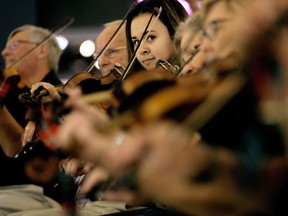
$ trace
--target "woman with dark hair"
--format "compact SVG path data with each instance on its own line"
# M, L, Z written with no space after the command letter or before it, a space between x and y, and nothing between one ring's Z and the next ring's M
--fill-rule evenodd
M167 61L173 64L178 64L179 62L174 52L173 41L175 31L181 21L184 21L188 15L182 5L176 0L144 0L136 5L130 12L127 17L126 28L127 41L128 51L130 59L138 45L139 47L136 53L136 58L133 64L133 72L143 69L150 70L155 68L159 59ZM162 7L159 17L158 21L156 20L157 12L152 20L147 32L145 34L149 33L146 39L139 44L141 38L148 22L154 10L155 9L159 9Z
M119 114L128 110L137 109L137 106L142 103L142 101L150 95L172 84L170 77L174 78L169 72L175 73L176 67L169 67L167 75L165 70L159 71L164 68L155 69L159 64L159 60L170 63L173 66L180 64L180 58L176 53L173 41L174 39L174 35L179 24L185 20L188 16L187 12L178 0L144 0L136 5L127 15L126 24L126 32L128 53L129 59L133 59L129 64L128 72L126 73L127 77L131 79L119 84L115 89L115 94L121 105L116 108ZM132 82L130 93L125 90L125 86L129 86ZM145 73L142 77L142 71L149 71L149 74ZM163 79L159 79L158 72Z

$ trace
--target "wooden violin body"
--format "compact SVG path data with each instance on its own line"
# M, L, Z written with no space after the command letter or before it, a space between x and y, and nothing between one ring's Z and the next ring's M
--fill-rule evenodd
M193 126L195 130L199 128L224 106L226 102L235 96L243 87L245 83L245 79L243 74L238 72L230 61L226 60L211 66L196 74L177 77L160 67L154 70L146 72L138 73L130 77L122 83L122 89L126 94L126 98L122 99L121 103L117 109L119 114L132 113L134 121L142 122L146 122L157 119L166 118L180 122L186 121L188 117L194 119L189 122L194 122ZM197 113L192 116L193 112Z
M2 71L2 83L6 83L10 85L11 84L17 84L18 88L20 89L24 88L27 84L24 80L21 80L21 78L17 71L13 68L7 68Z
M103 90L105 90L108 88L106 87L101 83L101 79L99 77L92 73L85 72L81 72L71 77L64 86L63 89L64 91L66 88L81 87L83 94L86 94Z
M115 65L115 66L107 75L103 76L96 75L95 73L89 72L82 72L75 75L70 78L66 83L63 88L63 89L78 86L82 88L83 94L94 93L100 91L108 90L112 88L116 80L118 80L121 76L123 72L124 68L120 65Z

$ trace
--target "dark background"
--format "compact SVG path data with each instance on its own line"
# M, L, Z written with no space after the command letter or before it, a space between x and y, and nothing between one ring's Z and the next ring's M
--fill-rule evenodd
M135 0L1 0L0 11L0 46L1 52L5 46L6 39L11 31L17 27L26 24L38 25L50 29L52 29L60 24L68 17L74 17L75 19L73 24L61 33L63 35L68 38L70 45L64 52L60 64L60 69L59 73L65 75L68 73L74 73L85 68L86 66L83 61L89 62L92 59L82 59L78 51L80 43L86 39L90 39L94 41L101 29L102 24L117 19L122 19ZM3 59L1 56L1 67L4 68Z

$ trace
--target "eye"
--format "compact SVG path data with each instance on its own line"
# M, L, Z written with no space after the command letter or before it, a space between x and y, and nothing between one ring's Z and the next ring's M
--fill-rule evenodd
M200 46L200 44L198 44L194 46L195 51L196 50L199 50Z
M17 44L18 43L14 42L10 44L10 48L14 50L15 49L17 48Z
M11 50L15 50L17 48L18 44L18 43L19 42L15 41L13 42L9 45L8 46Z
M219 30L219 27L217 23L214 23L210 25L204 30L203 35L204 38L214 39L216 37Z
M219 24L217 23L215 23L214 27L213 25L211 29L214 36L215 35L218 33L219 29Z
M201 36L201 41L203 41L206 37L207 39L207 35L208 36L206 31L204 30L203 29Z
M136 47L139 45L139 40L136 40L132 41L132 42L135 48Z
M147 38L148 41L152 41L156 39L156 36L152 35L149 35Z
M110 56L116 53L118 51L114 49L108 49L105 53L106 56Z

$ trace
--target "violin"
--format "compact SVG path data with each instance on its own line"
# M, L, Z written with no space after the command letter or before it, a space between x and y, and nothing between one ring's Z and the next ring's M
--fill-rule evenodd
M80 86L82 89L83 94L85 94L110 89L113 85L114 81L121 78L120 77L124 74L123 73L126 69L121 65L117 65L112 69L108 75L101 77L98 76L94 73L92 71L94 67L95 63L104 52L108 49L109 45L113 42L120 32L121 29L125 22L127 17L130 12L135 6L137 4L133 4L126 14L117 28L111 37L100 52L97 55L90 64L85 71L75 75L69 79L65 85L64 84L64 89L68 87L73 87Z
M136 122L143 123L163 118L167 118L173 120L182 124L186 124L194 130L198 130L207 122L232 98L242 90L246 83L246 76L235 69L235 64L228 59L215 63L208 66L198 73L179 77L175 77L173 74L169 73L163 68L157 68L148 72L147 82L137 83L138 78L145 80L145 72L131 76L131 81L129 78L122 83L123 89L130 93L121 103L118 107L118 116L115 117L115 122L111 121L111 125L101 127L100 131L105 131L105 128L111 128L124 126L126 127ZM158 89L151 89L154 81ZM162 87L158 81L165 83ZM151 88L150 92L144 93Z
M15 69L10 68L8 69L4 69L0 75L0 107L2 107L7 94L10 90L10 89L17 93L23 88L26 86L25 82L23 82L22 83L21 78ZM12 85L14 88L13 87L11 88ZM17 87L19 88L15 88L15 87Z
M128 86L128 90L124 89L125 88L119 87L130 71L132 65L136 57L135 55L139 47L137 47L133 54L133 56L130 60L126 68L120 65L115 65L114 69L110 71L108 75L101 77L99 77L91 72L94 64L104 51L105 52L111 42L114 40L122 26L125 22L126 18L130 12L136 4L133 4L116 30L104 47L88 67L87 72L82 73L78 74L73 77L66 83L64 87L72 87L80 85L84 94L87 93L109 90L113 90L115 97L121 100L123 95L130 93ZM148 29L153 17L156 12L158 13L157 18L158 20L162 8L158 9L155 8L146 27L145 33ZM148 37L148 34L143 34L140 42ZM85 92L85 88L93 89ZM106 111L110 108L104 105Z
M175 84L175 78L174 74L169 71L165 68L159 66L154 69L147 71L146 70L140 71L130 76L122 82L117 84L113 92L113 96L117 99L118 103L114 107L118 113L122 113L130 107L136 108L137 104L141 103L145 98L159 90L166 87Z
M122 65L117 64L107 75L100 78L95 76L91 79L98 81L100 83L96 83L95 88L99 88L92 93L82 95L79 99L84 102L97 105L106 103L104 104L115 109L119 108L119 105L122 104L128 103L128 101L123 102L126 98L132 94L134 95L139 94L136 92L140 92L142 88L147 88L151 93L157 89L170 85L175 82L175 72L173 67L173 72L166 67L162 67L161 66L149 71L144 70L134 74L129 77L120 83L120 79L125 69ZM35 103L40 103L43 97L49 95L48 91L42 87L39 87L34 93L29 95L25 94L20 95L19 99L25 104L29 105ZM71 103L70 102L68 97L67 100L62 101L59 110L64 109L69 109ZM62 90L61 87L56 88L59 92L63 92L64 88L70 86L66 83ZM162 61L163 64L172 66L168 62ZM87 81L84 75L84 82ZM148 88L148 84L150 87L155 86L152 88ZM70 83L72 88L74 84ZM142 94L148 94L148 90L147 92ZM81 85L81 81L79 84Z
M79 83L88 81L93 80L91 81L95 81L100 85L95 85L101 87L109 81L112 82L116 80L114 79L119 77L118 74L114 73L110 73L109 76L102 77L100 78L91 73L90 70L86 70L89 73L82 73L71 78L64 86L64 88L71 86L79 85ZM139 86L143 86L143 76L141 75L136 75L132 77L134 78L129 79L130 81L121 82L121 87L121 91L124 92L124 95L129 95L133 90L133 88L136 89L135 84ZM167 80L169 84L171 80L170 78L174 77L173 76L170 72L168 76L167 74L167 68L166 70L160 67L159 73L155 73L155 71L151 71L148 73L145 72L147 79L147 80L151 80L151 77L153 77L154 81L161 82L163 82L163 77L169 77ZM119 88L114 88L117 90L113 91L113 96L118 96L117 93ZM155 12L157 12L159 17L161 11L161 7L159 11L155 9ZM103 53L107 47L109 43L110 42L108 42L102 51ZM123 78L122 73L121 75L121 81L126 77ZM154 15L152 12L150 21ZM165 70L165 75L161 75L162 72L163 74ZM98 55L99 56L101 55L101 51ZM150 74L155 74L152 76L148 74ZM101 91L104 89L102 88L99 90ZM148 24L146 28L150 27L149 26ZM121 97L115 97L119 99ZM113 79L111 79L111 74L112 76ZM145 38L145 35L142 37ZM87 75L88 74L88 78L87 80ZM128 70L124 71L127 72ZM140 74L141 72L137 73Z
M181 81L177 80L175 85L164 89L157 92L143 102L137 111L138 119L145 122L162 117L176 120L178 122L188 121L192 129L197 130L225 105L227 101L237 94L243 87L246 80L241 74L235 73L222 80L213 79L209 80L201 76L191 76L185 78L185 85L182 84ZM190 85L186 85L187 80L191 80Z
M110 72L106 75L101 77L90 71L91 72L82 72L73 76L67 81L63 87L63 91L67 88L76 87L76 86L81 87L83 94L85 94L94 93L100 91L108 90L112 88L116 80L120 79L125 69L126 68L119 64L116 64Z
M17 84L18 88L21 89L25 86L26 86L26 83L23 79L22 81L20 76L14 68L5 68L7 69L3 69L2 74L3 78L0 80L2 80L8 84Z
M155 64L160 66L162 67L168 71L175 75L177 75L180 68L179 66L175 65L173 65L167 61L160 59L159 59L157 63Z
M94 76L90 79L98 81L94 87L99 89L93 93L85 94L79 99L90 104L97 104L105 102L106 103L110 101L113 107L118 107L124 98L131 94L138 88L150 82L156 84L162 83L162 87L166 84L174 82L174 77L172 72L168 70L164 67L159 67L149 71L139 71L139 73L136 73L122 82L117 82L121 77L125 69L122 65L117 64L107 75L102 77ZM24 104L30 107L33 107L39 104L44 97L50 94L47 89L41 86L32 93L24 93L19 95L19 100ZM78 80L74 79L70 80L74 82L68 82L62 87L56 87L57 93L62 93L65 88L74 86L75 84L80 85L85 83L81 83L81 78L85 78L82 81L88 81L85 75L80 74L79 76L74 78L79 78ZM64 101L63 102L63 108L67 108L71 105L69 99ZM80 81L78 83L73 81Z

